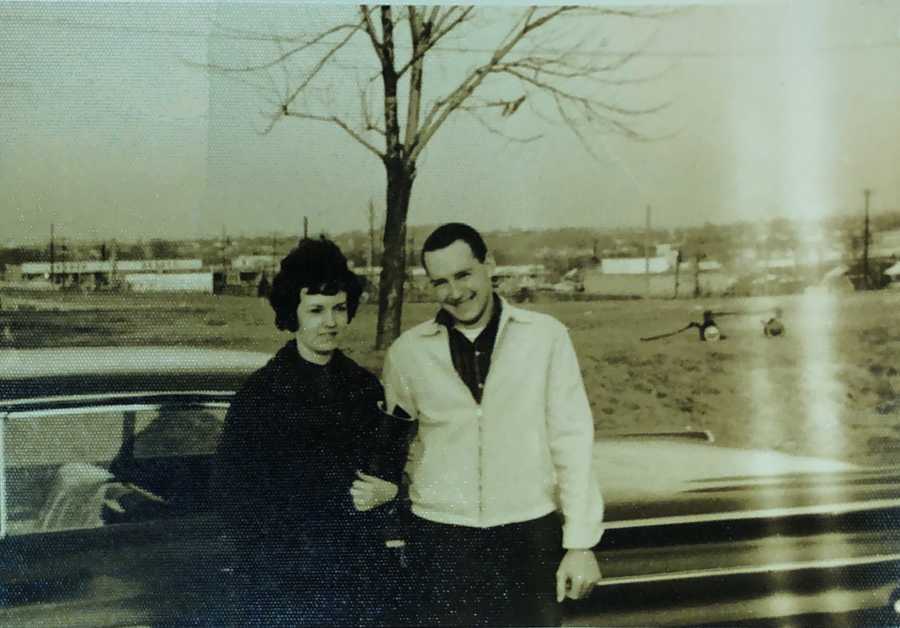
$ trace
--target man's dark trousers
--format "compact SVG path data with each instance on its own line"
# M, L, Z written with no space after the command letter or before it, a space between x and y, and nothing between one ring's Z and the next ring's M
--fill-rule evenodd
M561 622L561 609L556 600L556 572L564 552L562 548L562 520L556 512L534 520L486 528L441 524L412 516L408 550L411 581L407 608L403 618L416 625L462 626L558 626Z

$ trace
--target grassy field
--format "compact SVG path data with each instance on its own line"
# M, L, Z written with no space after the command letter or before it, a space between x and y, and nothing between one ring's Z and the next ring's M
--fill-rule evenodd
M743 447L766 447L792 453L829 456L861 463L886 464L900 462L900 290L842 295L815 294L799 296L700 301L617 301L539 302L526 306L556 316L569 327L578 353L599 436L623 432L698 429L711 430L720 444ZM0 315L0 348L106 345L193 345L274 352L289 336L274 329L272 312L263 300L246 297L162 295L83 295L3 293ZM349 355L377 373L384 355L373 350L375 307L364 305L344 342ZM725 339L717 343L699 343L695 329L653 342L640 342L639 337L672 331L700 318L704 308L738 313L717 318ZM776 305L783 308L787 335L769 340L762 335L762 322ZM434 315L434 304L409 304L404 311L405 328Z

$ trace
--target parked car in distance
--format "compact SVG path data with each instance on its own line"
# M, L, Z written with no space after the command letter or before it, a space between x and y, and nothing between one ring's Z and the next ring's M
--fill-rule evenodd
M202 621L228 590L230 538L218 517L208 489L216 445L230 400L247 375L269 358L258 353L176 347L13 350L0 356L0 626L88 626L167 625ZM895 606L900 577L900 468L866 468L835 461L719 447L703 432L663 434L626 434L599 439L595 447L596 470L606 499L607 530L596 551L604 577L588 600L566 603L567 625L884 625L898 622Z

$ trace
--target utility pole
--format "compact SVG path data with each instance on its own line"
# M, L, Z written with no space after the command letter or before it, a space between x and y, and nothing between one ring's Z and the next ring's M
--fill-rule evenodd
M869 262L870 225L869 210L869 205L871 189L864 189L865 203L865 215L863 241L863 286L868 291L871 287L870 283Z
M694 278L694 290L693 294L694 298L698 298L701 296L700 279L699 281L700 271L700 261L707 256L703 253L698 252L695 257Z
M308 238L308 217L304 215L303 220L303 235L304 239Z
M645 298L650 297L650 275L649 252L649 248L651 225L651 206L648 204L646 208L646 216L644 240L645 266Z
M675 266L674 289L674 293L673 298L677 299L678 295L679 285L679 276L680 268L682 261L682 253L680 247L677 252Z
M55 224L51 223L50 236L50 279L51 285L55 285L55 250L54 229L54 225Z
M115 287L118 285L117 270L117 243L114 238L111 242L109 253L109 258L111 263L110 276L110 282L111 286Z
M273 277L277 270L276 240L277 236L276 232L273 232L272 237L272 255L271 272L273 273Z

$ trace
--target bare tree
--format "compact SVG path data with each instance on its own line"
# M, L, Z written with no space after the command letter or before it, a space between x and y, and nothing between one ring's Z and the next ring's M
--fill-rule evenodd
M564 6L506 11L504 32L483 48L472 47L469 39L458 49L466 28L482 10L472 6L384 7L359 6L352 19L304 37L270 37L279 50L270 60L253 65L234 66L210 65L211 70L230 73L263 73L269 81L256 87L269 86L275 95L264 132L269 132L279 120L290 118L335 125L382 162L386 175L386 206L376 343L382 349L400 333L406 264L407 216L419 159L451 115L461 111L472 116L491 133L499 133L512 141L529 142L536 137L515 137L497 126L498 118L511 118L526 103L541 120L565 124L589 151L588 127L637 139L644 138L633 126L634 117L659 111L664 105L648 108L629 108L597 94L602 90L652 77L620 79L620 72L639 52L600 53L595 42L575 41L566 46L564 34L586 19L620 18L655 18L662 14L609 8ZM340 53L359 44L360 37L365 43L375 71L359 88L360 108L358 121L338 114L335 107L309 105L311 95L329 67L341 69ZM426 61L451 53L481 53L482 60L474 64L459 81L435 96L435 81L425 81ZM290 61L301 58L308 61L303 73L295 77L286 69ZM309 52L322 50L310 65ZM373 114L371 107L380 107L380 115Z
M367 259L367 264L369 268L373 268L376 252L376 235L377 231L376 226L377 216L377 212L375 208L374 202L370 199L368 203L368 210L367 214L368 218L368 236Z

